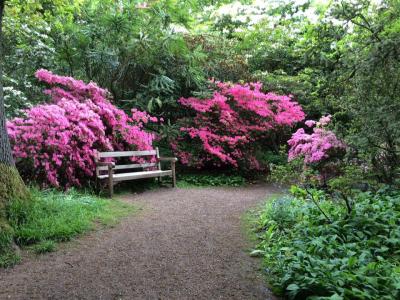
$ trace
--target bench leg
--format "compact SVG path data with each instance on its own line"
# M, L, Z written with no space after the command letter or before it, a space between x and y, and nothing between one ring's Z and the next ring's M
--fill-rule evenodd
M171 168L172 170L172 176L173 186L175 189L176 185L176 175L175 166L175 162L172 162Z
M109 189L109 195L111 199L113 197L114 187L113 180L111 179L113 178L109 179L108 185Z
M111 199L113 196L113 191L114 193L113 187L114 189L113 174L113 166L109 165L108 168L108 175L109 175L108 179L109 193Z

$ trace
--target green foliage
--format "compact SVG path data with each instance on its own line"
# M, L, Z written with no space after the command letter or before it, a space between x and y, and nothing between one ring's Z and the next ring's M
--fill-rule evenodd
M195 186L199 187L214 186L236 186L234 187L245 185L246 181L243 177L239 176L222 174L186 174L182 175L178 175L178 184L177 182L178 187L191 187Z
M338 45L338 51L342 52L341 65L341 71L338 75L337 82L343 82L344 90L343 94L335 104L342 107L340 116L346 114L351 117L349 122L339 122L340 129L347 138L348 143L359 151L358 156L362 159L369 162L380 181L391 183L398 177L400 161L398 152L400 145L399 135L400 131L399 98L400 91L397 83L400 78L400 58L397 50L400 39L398 20L400 15L399 0L391 0L376 4L366 1L361 1L355 4L351 3L345 3L337 4L332 7L332 15L346 22L351 22L354 26L353 32L347 32Z
M314 119L329 113L334 116L335 132L347 142L352 151L350 159L357 159L379 181L396 185L400 176L400 114L399 99L400 61L398 49L400 43L399 0L367 1L362 0L352 1L267 1L261 5L259 1L193 1L169 0L149 1L147 9L139 6L140 1L57 0L49 1L7 0L4 22L4 71L5 99L8 117L22 114L21 109L46 101L40 92L42 87L33 79L33 72L39 68L45 68L61 74L71 75L87 81L92 80L109 89L117 105L127 110L137 107L165 119L160 143L166 145L166 133L180 134L175 121L189 113L178 106L176 100L181 97L206 96L207 78L237 82L262 81L265 90L292 95L303 107L309 118ZM286 134L270 137L276 149L264 149L275 152L287 139ZM285 171L280 163L275 174Z
M335 193L342 193L347 195L351 195L355 193L359 190L366 190L370 189L377 190L382 186L369 172L368 174L369 169L363 169L359 165L355 164L347 164L342 168L342 172L340 176L335 177L331 179L327 182L328 186L330 192Z
M99 1L86 0L83 5L83 9L74 16L74 20L62 26L61 31L55 33L57 59L60 63L61 72L65 72L79 78L96 81L99 85L107 88L111 93L117 104L130 110L134 106L167 118L171 118L176 110L175 100L179 97L188 94L190 90L195 90L205 83L205 77L200 65L205 55L197 49L189 50L181 31L186 32L191 19L185 6L175 6L177 1L167 0L153 2L149 9L141 9L130 1Z
M287 147L282 146L277 154L274 152L265 152L263 157L263 161L268 162L270 172L268 176L268 180L279 185L284 186L289 186L293 184L297 184L301 182L302 177L303 173L303 163L301 159L296 159L289 162L288 163Z
M3 40L5 60L2 59L4 70L4 89L6 112L9 117L21 114L21 110L43 101L44 99L41 95L41 89L37 84L34 78L34 72L39 68L54 69L56 66L56 55L55 42L51 32L56 15L63 14L63 18L67 19L71 14L71 10L66 10L67 3L63 0L47 1L7 0L3 24ZM75 1L69 4L69 8L78 8L79 4Z
M54 251L56 247L57 242L67 241L94 228L95 224L101 224L109 226L115 224L120 218L129 214L135 211L135 207L115 200L111 201L99 198L90 194L76 191L72 189L64 193L54 190L40 191L36 189L31 189L32 197L32 201L28 202L16 201L12 202L7 208L7 218L12 230L8 235L0 234L0 267L15 264L18 260L18 256L9 245L14 240L20 247L29 246L36 254Z
M239 36L242 40L238 48L249 57L250 71L265 85L266 89L292 94L304 107L310 118L316 118L327 113L334 115L336 130L354 150L352 155L372 167L370 171L381 181L393 184L399 176L400 119L399 114L399 57L397 49L400 41L400 33L398 23L400 12L399 0L373 1L363 1L332 1L325 5L309 2L299 5L292 1L283 2L274 9L268 10L266 18L252 29L239 31L233 36ZM302 12L312 7L318 20L314 20Z
M208 78L214 78L220 81L225 81L238 82L242 81L246 82L250 82L254 81L254 77L251 73L249 64L245 54L238 51L238 47L240 46L240 40L233 38L229 39L222 35L217 33L196 34L185 36L189 49L192 51L200 51L204 52L204 58L201 64L203 70Z
M0 221L0 255L1 255L9 251L10 249L10 247L13 241L13 234L14 234L13 230L8 223L6 223L2 221Z
M0 268L4 268L11 267L17 264L21 261L21 259L19 255L12 251L11 251L0 254Z
M277 293L284 295L291 299L349 299L397 299L400 295L400 254L398 250L400 245L400 193L385 190L375 193L358 193L354 198L354 208L349 216L345 207L319 193L318 205L331 218L329 223L317 206L306 198L289 196L268 201L258 218L257 229L260 240L257 253L262 253L269 282Z
M41 192L33 190L35 200L27 207L22 203L16 202L9 206L9 221L14 230L14 238L18 244L25 245L47 240L60 241L66 241L92 228L94 219L100 221L108 218L114 213L113 208L109 201L101 199L89 194L82 194L74 190L70 190L66 193L62 193L52 190ZM119 206L122 206L129 211L133 210L129 206L119 203ZM21 215L23 215L23 221L21 221Z
M297 159L283 164L276 164L271 165L270 169L270 173L268 177L269 180L280 185L284 186L286 185L297 184L301 181L301 177L303 172L303 161Z
M42 254L50 252L54 252L56 249L56 244L54 241L50 240L44 240L32 246L31 249L34 253L38 254Z

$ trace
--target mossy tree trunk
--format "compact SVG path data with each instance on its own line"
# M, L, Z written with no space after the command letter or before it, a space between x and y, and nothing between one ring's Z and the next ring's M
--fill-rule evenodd
M6 119L3 92L3 86L2 82L3 78L2 69L2 65L0 62L0 253L13 244L13 232L7 221L7 208L11 201L27 201L29 193L15 166L6 127ZM5 0L0 0L0 59L3 60L3 55L2 22Z

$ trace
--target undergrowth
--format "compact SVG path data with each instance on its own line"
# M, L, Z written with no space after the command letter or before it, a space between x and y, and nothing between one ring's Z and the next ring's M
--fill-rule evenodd
M257 220L257 234L259 238L259 245L253 253L263 256L268 281L278 295L293 299L400 299L400 193L385 192L361 193L354 197L352 213L348 215L344 206L328 197L319 198L319 205L329 218L330 222L321 214L321 210L309 200L297 198L293 196L281 197L266 203Z
M178 181L177 186L182 188L191 187L215 186L233 186L235 187L244 185L246 182L245 178L235 175L227 175L223 174L219 175L215 174L184 174L182 175L178 175Z
M54 190L40 191L36 189L31 189L33 199L30 203L14 202L7 208L7 212L9 223L13 229L13 238L17 245L21 247L26 247L37 254L54 251L57 243L67 241L98 226L112 226L121 218L135 211L135 207L117 200L108 200L100 198L91 194L77 191L72 189L64 193L59 191ZM11 266L19 261L15 254L9 249L0 256L0 267Z

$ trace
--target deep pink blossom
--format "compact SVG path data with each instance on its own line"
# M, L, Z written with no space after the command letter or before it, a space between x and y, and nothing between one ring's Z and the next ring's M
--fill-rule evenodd
M305 115L301 107L289 96L262 92L262 83L238 84L232 84L220 82L213 82L217 88L210 99L201 99L193 97L178 99L179 104L194 110L196 114L194 118L181 120L184 125L181 129L182 135L172 143L175 154L179 157L181 162L187 165L200 168L207 164L217 167L230 166L252 170L262 168L261 164L256 157L256 152L261 142L267 141L271 133L276 132L280 129L290 127L304 119Z
M21 172L25 176L43 183L44 185L69 187L82 185L93 179L95 170L94 159L97 151L130 150L151 150L154 135L144 130L144 123L158 121L146 113L136 110L132 110L132 115L128 116L125 112L117 108L107 100L107 91L92 83L87 84L71 77L58 76L44 69L36 71L36 77L50 86L45 93L51 96L52 103L37 106L27 110L25 118L16 118L7 123L8 131L13 148L13 152Z

